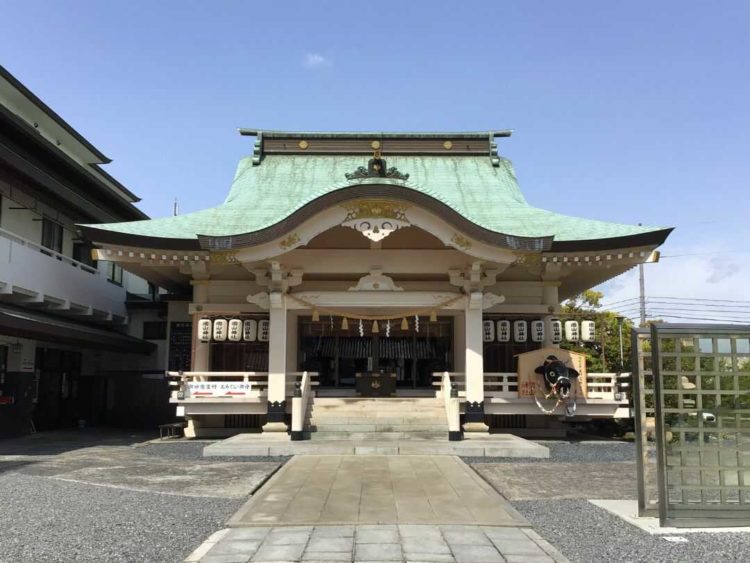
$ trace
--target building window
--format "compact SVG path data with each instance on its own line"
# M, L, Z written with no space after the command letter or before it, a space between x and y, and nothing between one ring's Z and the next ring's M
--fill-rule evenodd
M107 262L107 278L109 281L118 285L122 285L123 279L123 272L122 267L117 264L113 262Z
M167 330L167 323L162 321L149 321L143 323L143 340L166 340Z
M94 268L96 267L96 261L92 257L92 251L93 247L89 243L79 242L75 242L73 246L73 259L84 264Z
M42 224L42 236L41 245L57 253L62 253L63 239L63 230L62 225L43 217Z

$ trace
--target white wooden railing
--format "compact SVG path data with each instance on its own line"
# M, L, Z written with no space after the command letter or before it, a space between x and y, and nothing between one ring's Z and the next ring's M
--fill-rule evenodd
M618 374L614 373L588 373L587 377L588 399L595 399L618 400L616 394L618 391ZM620 381L620 386L621 391L629 391L627 381L630 375L629 373L624 373L619 375ZM624 400L621 395L620 399Z
M19 236L9 231L0 228L0 236L9 240L19 245L35 250L70 266L95 275L101 275L97 268L73 259L34 242Z
M617 397L618 387L618 373L587 373L587 400L605 400L610 401L619 400L626 401L624 394ZM516 373L491 372L484 372L484 396L489 397L507 399L518 399L518 377ZM465 373L454 372L449 375L453 383L457 386L460 397L465 398ZM440 388L440 394L443 394L443 380L444 374L435 372L433 376L433 385ZM630 375L629 373L619 374L620 382L619 387L620 391L626 391L628 386L626 382Z
M178 391L183 390L188 382L198 382L207 383L220 381L249 383L252 391L248 394L249 398L267 396L268 384L268 372L235 371L229 372L207 371L167 371L167 375L170 380L169 384L172 389L172 398L176 400ZM306 377L310 388L318 385L318 372L288 372L286 376L286 397L293 396L295 383ZM206 397L204 400L216 399L214 397Z
M457 391L455 394L451 392L454 388L450 373L446 371L442 373L441 384L441 392L444 402L446 413L449 433L460 433L461 429L460 422L460 400Z
M121 286L108 282L105 276L96 268L83 263L5 230L0 228L0 288L14 288L44 300L68 304L60 310L84 308L90 307L94 310L124 318L127 314L125 306L126 290Z
M293 440L302 439L301 434L304 430L305 421L310 398L312 394L312 383L310 374L306 371L302 373L301 381L298 382L299 388L295 388L292 399L292 423L291 428Z
M516 373L489 372L485 372L484 377L485 396L505 398L518 398L518 377Z

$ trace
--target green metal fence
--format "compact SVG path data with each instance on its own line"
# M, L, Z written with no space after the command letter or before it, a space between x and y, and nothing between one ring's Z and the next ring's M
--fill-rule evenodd
M750 327L734 326L654 324L649 333L635 330L633 335L637 372L634 378L634 400L638 446L639 510L640 514L651 514L657 507L661 525L689 527L700 526L750 526ZM656 459L650 456L646 436L652 409L655 421ZM649 470L656 462L657 499L649 485Z

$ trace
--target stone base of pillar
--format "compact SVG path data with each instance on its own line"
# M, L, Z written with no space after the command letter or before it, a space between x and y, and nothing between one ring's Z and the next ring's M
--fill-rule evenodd
M187 418L187 425L184 429L184 438L197 438L200 430L200 420L195 418Z
M489 435L489 428L484 422L468 422L463 424L463 439L467 440L486 439Z
M282 433L286 434L288 431L288 426L283 422L268 422L262 426L262 431L264 434L269 433L277 434Z

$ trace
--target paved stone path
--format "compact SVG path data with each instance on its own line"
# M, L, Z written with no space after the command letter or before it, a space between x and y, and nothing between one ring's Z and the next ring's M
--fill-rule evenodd
M343 524L453 524L499 526L529 525L506 500L459 458L452 456L332 456L295 456L260 490L246 504L229 522L230 526L322 525Z
M308 562L391 562L468 563L501 562L518 563L524 562L549 563L567 561L559 552L531 529L522 528L445 525L350 525L336 526L257 527L225 529L215 534L188 558L185 562L222 563L299 561Z
M554 547L539 536L510 504L458 457L448 456L311 456L295 456L251 498L229 522L231 528L217 532L187 558L187 562L219 563L302 561L338 561L361 562L392 561L480 563L485 562L563 562L567 561Z

